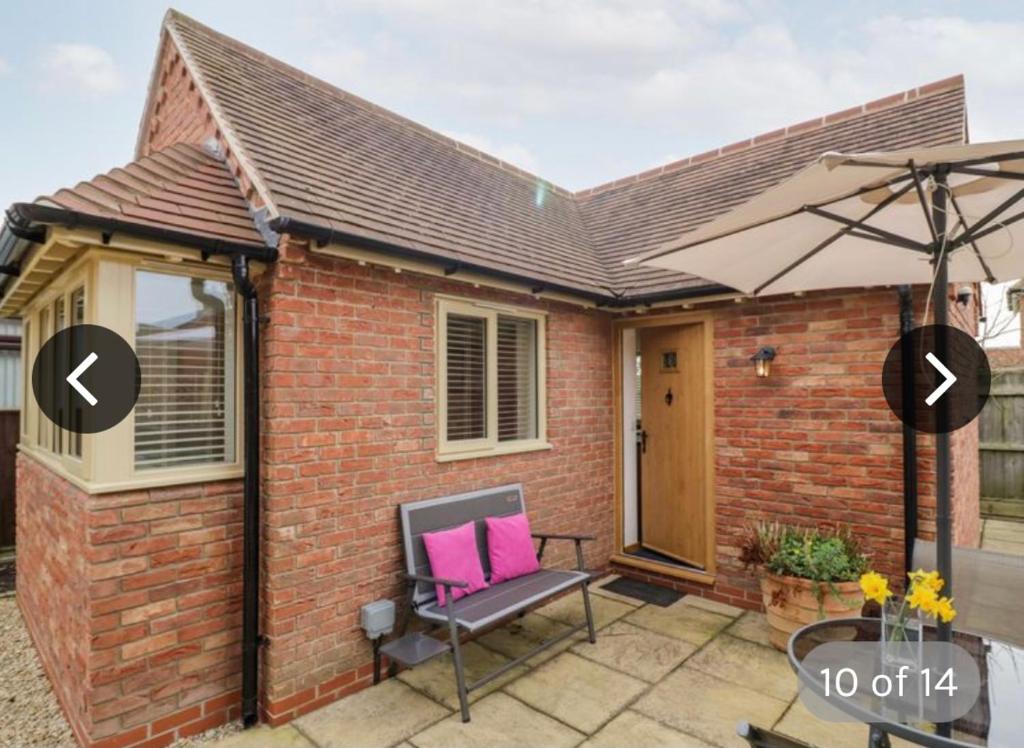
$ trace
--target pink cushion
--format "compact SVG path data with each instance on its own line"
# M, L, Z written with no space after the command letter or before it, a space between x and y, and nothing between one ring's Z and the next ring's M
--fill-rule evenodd
M524 513L503 517L486 517L491 578L491 583L495 584L538 571L540 568L530 531L529 523Z
M469 588L452 588L453 601L488 587L480 561L473 521L452 529L422 535L430 565L432 576L469 583ZM443 605L447 602L443 585L437 584L436 589L438 604Z

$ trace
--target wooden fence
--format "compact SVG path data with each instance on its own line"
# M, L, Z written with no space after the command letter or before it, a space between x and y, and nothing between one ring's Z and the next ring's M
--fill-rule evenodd
M15 545L15 463L16 451L19 435L19 410L2 410L0 414L0 549Z
M982 411L979 424L982 515L1024 518L1024 368L993 370L993 381L989 400Z

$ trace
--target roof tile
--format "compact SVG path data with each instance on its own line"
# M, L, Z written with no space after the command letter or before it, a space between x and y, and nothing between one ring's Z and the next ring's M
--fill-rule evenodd
M64 208L100 218L113 219L145 227L174 229L205 238L224 239L257 247L267 246L252 220L249 208L224 160L195 145L177 144L69 188L60 190L52 195L38 198L35 202L41 205Z
M641 296L709 287L703 279L654 269L622 266L622 261L676 238L790 176L827 150L868 151L962 142L966 134L963 77L949 79L764 134L588 189L573 193L317 79L172 11L164 23L168 32L238 154L240 162L257 171L273 213L324 227L353 237L428 253L445 262L458 262L515 274L591 294ZM199 189L194 173L187 190ZM132 178L148 178L133 171Z

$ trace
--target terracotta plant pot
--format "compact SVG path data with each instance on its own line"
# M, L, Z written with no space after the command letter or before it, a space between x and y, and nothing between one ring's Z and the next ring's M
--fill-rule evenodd
M864 601L863 594L857 581L829 585L791 576L782 576L766 573L761 577L761 589L768 622L771 628L770 639L774 647L785 652L790 635L799 628L822 619L840 619L860 616ZM815 591L816 587L821 589L822 595L820 603Z

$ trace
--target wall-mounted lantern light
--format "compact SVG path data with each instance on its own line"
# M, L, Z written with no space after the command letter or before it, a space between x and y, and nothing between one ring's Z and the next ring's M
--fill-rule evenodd
M765 378L769 376L772 362L776 355L776 351L774 347L768 346L763 346L749 359L754 362L755 368L756 376L760 378Z

